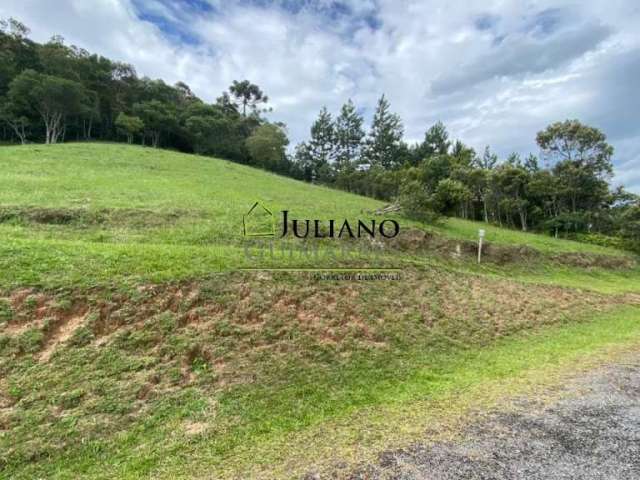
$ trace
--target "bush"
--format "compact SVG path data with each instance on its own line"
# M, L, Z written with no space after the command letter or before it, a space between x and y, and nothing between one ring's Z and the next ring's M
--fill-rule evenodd
M435 209L435 204L433 198L426 191L420 182L416 181L409 181L401 187L400 193L398 201L404 213L408 218L428 223L434 223L438 221L440 217L439 213Z
M635 242L631 239L605 235L604 234L596 233L580 234L580 233L570 237L577 241L621 250L628 250L636 253L640 253L640 242Z

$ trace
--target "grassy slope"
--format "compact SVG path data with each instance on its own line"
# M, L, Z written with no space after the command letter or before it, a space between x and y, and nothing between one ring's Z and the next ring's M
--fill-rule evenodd
M373 200L302 183L220 160L120 145L72 145L0 148L0 207L3 212L32 212L38 207L83 214L64 225L8 220L0 225L0 477L7 477L174 478L191 475L251 478L283 478L302 472L307 464L348 458L355 448L360 455L419 436L431 419L432 403L459 399L458 412L478 401L478 386L491 384L493 399L511 393L514 380L536 371L537 381L564 362L580 360L611 346L637 343L640 336L640 313L637 296L619 293L640 291L638 269L621 271L558 266L544 260L541 265L482 266L438 257L396 252L376 261L405 267L403 282L318 282L306 275L218 273L246 265L240 241L241 216L256 199L304 218L357 218L382 205ZM488 240L509 245L527 245L544 252L621 254L604 248L488 227ZM479 224L452 219L434 230L456 239L473 239ZM76 319L82 322L65 338L63 334ZM439 406L446 418L452 408ZM100 222L92 221L93 215L105 215ZM149 289L148 281L163 282ZM385 418L394 418L392 430Z
M287 209L298 218L367 218L381 203L371 199L307 184L225 161L152 149L111 144L68 144L55 146L8 147L0 149L0 207L5 212L29 212L36 208L59 209L82 214L68 225L26 223L17 220L0 223L0 286L34 284L54 286L83 282L89 286L107 281L158 281L196 276L248 266L241 245L242 216L255 200L261 200L275 211ZM614 255L625 255L614 250L536 235L500 229L486 226L488 241L509 245L528 245L546 253L581 252ZM401 220L403 228L420 227L434 230L453 239L474 239L480 224L453 219L436 228ZM297 260L278 260L278 266L317 266ZM548 280L547 272L530 269L529 274ZM397 256L392 261L412 260L411 255ZM100 223L91 220L99 213L104 217ZM388 266L388 260L374 266Z

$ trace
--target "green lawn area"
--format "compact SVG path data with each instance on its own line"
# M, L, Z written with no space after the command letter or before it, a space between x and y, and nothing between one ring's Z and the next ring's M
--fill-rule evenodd
M292 217L317 219L340 218L370 218L372 211L384 205L376 200L301 182L223 160L148 148L115 144L92 144L79 143L49 146L0 147L0 207L39 207L95 211L117 209L124 213L113 218L111 227L120 227L121 232L102 232L109 241L126 240L130 234L137 241L153 243L218 243L237 240L242 230L242 215L259 199L274 211L289 210ZM545 252L584 252L621 254L617 251L597 246L489 226L459 219L448 219L439 227L428 227L452 238L476 240L478 228L486 228L488 241L503 244L528 245ZM72 233L81 237L98 235L99 230L79 219L81 229ZM60 230L51 226L51 237L60 234ZM403 224L409 227L421 225L405 220ZM143 228L144 236L129 231Z

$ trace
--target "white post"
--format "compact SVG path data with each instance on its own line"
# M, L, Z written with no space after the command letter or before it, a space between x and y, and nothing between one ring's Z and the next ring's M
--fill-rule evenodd
M481 255L482 251L483 239L485 235L485 230L483 229L479 229L478 235L479 233L478 252L478 263L481 263Z

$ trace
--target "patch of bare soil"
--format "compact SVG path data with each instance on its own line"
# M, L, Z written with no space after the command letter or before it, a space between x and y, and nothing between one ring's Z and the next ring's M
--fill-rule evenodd
M424 251L430 251L447 258L476 258L478 250L477 242L465 240L457 240L448 238L418 229L402 230L397 237L386 242L391 248L409 252ZM614 256L582 253L560 253L549 256L553 262L563 265L587 268L626 269L635 267L637 263L633 257ZM539 250L523 245L518 246L500 245L489 242L483 242L483 260L501 265L512 263L529 263L540 260L543 255Z
M74 333L82 324L86 318L86 314L81 314L79 315L75 315L56 323L48 332L46 339L44 348L40 352L38 358L41 362L47 362L58 347L68 341L72 337Z
M184 423L183 427L185 432L189 436L195 436L203 433L208 429L208 424L203 422L195 422L189 421Z

